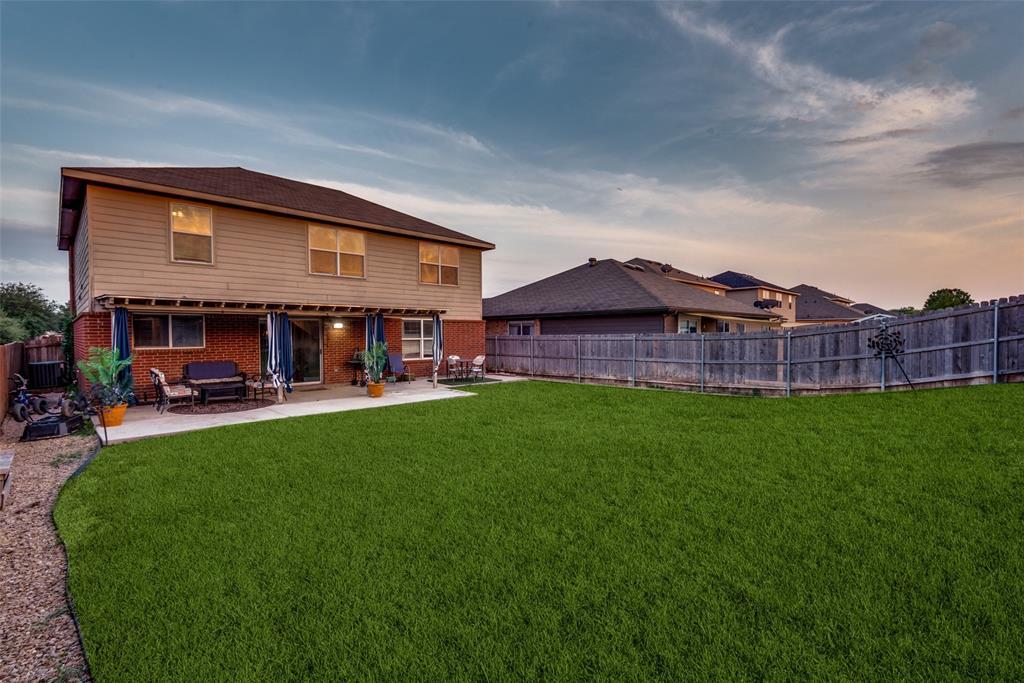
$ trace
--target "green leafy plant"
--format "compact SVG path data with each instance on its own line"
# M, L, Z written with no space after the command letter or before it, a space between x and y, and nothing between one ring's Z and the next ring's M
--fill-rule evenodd
M125 359L118 359L112 349L106 349L98 347L91 347L88 359L78 361L77 365L86 381L91 385L91 391L93 398L99 401L102 406L111 407L127 403L134 399L133 389L119 378L120 373L132 365L132 356Z
M927 299L922 310L930 311L970 304L975 302L968 292L958 288L943 288L932 292Z
M387 348L385 344L381 342L377 342L370 348L361 353L361 359L367 376L370 382L379 384L387 363Z

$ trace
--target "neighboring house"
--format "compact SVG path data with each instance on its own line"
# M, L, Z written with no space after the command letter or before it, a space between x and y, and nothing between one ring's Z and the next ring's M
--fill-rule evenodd
M885 309L865 303L856 303L851 299L804 284L792 287L792 291L798 294L795 325L800 326L807 325L838 324L854 322L870 316L891 315Z
M488 334L520 334L535 335L558 334L595 334L747 332L779 327L779 318L775 314L705 290L713 285L695 286L673 277L656 262L638 259L627 262L591 259L587 263L484 301L484 313ZM642 264L655 264L653 268Z
M796 299L800 295L793 291L755 277L751 275L734 271L726 271L714 276L710 279L727 287L726 296L760 308L764 308L780 315L784 319L784 324L793 323L796 319Z
M467 356L484 353L484 323L481 316L481 256L492 244L342 192L235 167L231 168L62 168L58 248L68 251L76 356L81 358L90 346L111 346L111 310L123 306L129 313L136 384L148 382L148 368L157 367L177 378L186 362L201 360L234 360L248 374L264 374L266 366L265 313L275 311L290 314L296 383L344 383L354 379L354 351L365 347L365 315L383 313L388 349L402 352L408 366L419 375L430 373L434 313L443 315L446 352Z

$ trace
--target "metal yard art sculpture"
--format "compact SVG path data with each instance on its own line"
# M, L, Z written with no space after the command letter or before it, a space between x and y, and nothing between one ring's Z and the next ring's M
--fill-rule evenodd
M881 358L883 379L885 374L885 362L887 357L893 358L911 389L915 389L898 356L903 353L905 341L900 331L889 331L883 323L878 334L869 338L867 342L868 348L873 350L875 357Z

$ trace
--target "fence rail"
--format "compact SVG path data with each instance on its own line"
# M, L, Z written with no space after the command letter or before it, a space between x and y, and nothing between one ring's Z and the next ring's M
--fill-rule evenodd
M913 385L958 384L1024 380L1024 295L937 312L858 324L795 328L777 332L745 334L677 334L496 336L486 338L487 367L492 371L552 378L739 393L756 391L783 395L906 388L908 378ZM866 342L883 330L901 333L905 343L903 352L896 357L874 354Z

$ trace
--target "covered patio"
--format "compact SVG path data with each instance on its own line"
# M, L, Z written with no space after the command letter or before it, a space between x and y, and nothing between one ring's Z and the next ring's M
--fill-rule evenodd
M348 385L321 385L306 387L296 387L285 402L250 410L209 414L179 414L170 412L158 413L151 404L128 408L121 426L107 428L107 439L110 444L228 425L248 423L292 417L384 407L429 401L471 397L475 394L440 385L435 390L430 381L419 380L414 382L389 383L382 398L368 398L365 388ZM103 428L97 418L93 418L98 432L103 437Z

